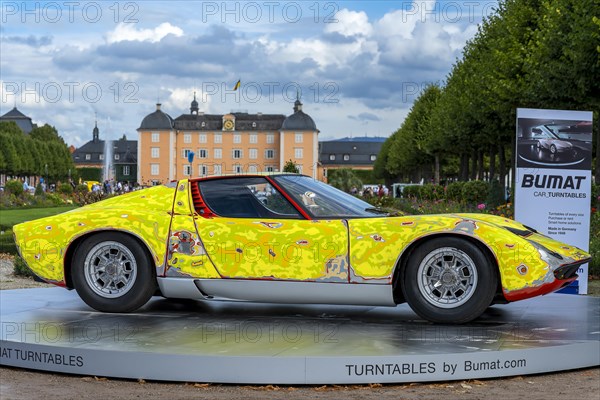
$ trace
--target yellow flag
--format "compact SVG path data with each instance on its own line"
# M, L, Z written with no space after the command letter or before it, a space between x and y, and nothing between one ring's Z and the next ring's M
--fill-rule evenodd
M242 80L238 80L233 89L235 91L240 87L241 81Z

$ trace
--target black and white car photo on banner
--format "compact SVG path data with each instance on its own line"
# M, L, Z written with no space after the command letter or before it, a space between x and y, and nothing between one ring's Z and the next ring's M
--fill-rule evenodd
M582 111L527 109L517 109L516 171L515 194L515 219L557 240L574 245L584 250L589 250L590 211L592 174L592 112ZM579 267L579 279L563 291L569 293L587 294L588 264Z

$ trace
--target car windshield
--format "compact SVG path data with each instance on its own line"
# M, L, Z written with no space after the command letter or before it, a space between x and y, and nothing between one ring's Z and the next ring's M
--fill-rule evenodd
M532 135L534 138L541 139L541 138L548 139L559 139L559 137L549 126L545 125L541 125L532 129Z
M283 187L297 202L305 207L312 216L320 218L372 217L379 216L385 213L366 202L333 187L306 176L296 175L283 175L274 177L277 183Z

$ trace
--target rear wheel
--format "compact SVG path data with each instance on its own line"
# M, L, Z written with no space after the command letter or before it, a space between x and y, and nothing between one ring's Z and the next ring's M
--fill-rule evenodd
M73 258L72 271L73 284L80 297L91 307L99 311L108 312L131 312L144 305L156 291L156 280L153 272L152 259L146 250L133 238L120 232L105 232L93 236L87 239L77 248Z
M497 276L494 270L494 266L476 245L464 239L453 237L445 237L430 240L417 247L412 253L405 270L402 286L406 300L415 312L422 317L433 322L450 323L462 323L470 321L480 316L491 303L494 297L497 284Z

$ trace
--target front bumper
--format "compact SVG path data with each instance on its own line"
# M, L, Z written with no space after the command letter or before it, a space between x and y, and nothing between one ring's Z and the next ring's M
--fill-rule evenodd
M554 279L552 281L544 283L538 286L533 286L511 291L504 290L504 296L507 301L512 302L534 297L547 294L552 293L570 284L578 278L577 271L580 266L590 261L591 257L577 262L561 265L553 270Z

